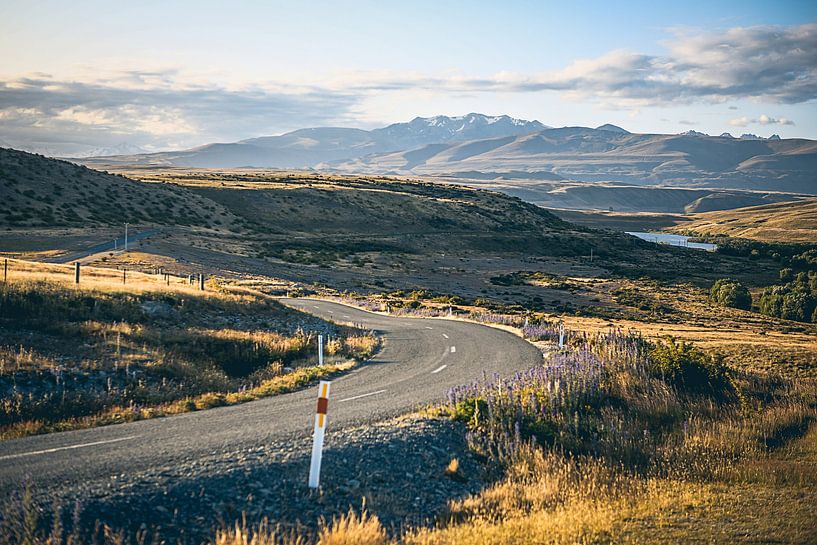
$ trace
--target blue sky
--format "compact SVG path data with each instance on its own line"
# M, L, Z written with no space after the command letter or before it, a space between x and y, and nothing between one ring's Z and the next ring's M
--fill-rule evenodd
M552 126L618 124L635 132L679 132L692 129L715 134L725 132L817 138L817 2L807 2L288 2L22 2L3 0L0 13L0 142L28 149L67 152L126 144L156 150L275 134L305 126L338 125L371 128L420 116L464 114L473 111L535 119Z

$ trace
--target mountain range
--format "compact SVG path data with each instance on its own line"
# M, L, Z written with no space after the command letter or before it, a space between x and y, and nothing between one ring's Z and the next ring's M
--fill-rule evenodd
M552 128L535 121L472 113L464 116L419 118L373 130L334 127L301 129L278 136L254 138L232 143L215 143L183 151L101 157L80 160L90 166L108 164L154 165L205 168L259 167L264 168L309 168L347 173L429 176L450 176L481 179L569 180L587 182L604 182L675 187L701 187L781 191L817 194L817 141L802 139L762 139L749 134L737 139L730 135L710 136L696 132L680 134L635 134L609 123L595 128L581 127Z

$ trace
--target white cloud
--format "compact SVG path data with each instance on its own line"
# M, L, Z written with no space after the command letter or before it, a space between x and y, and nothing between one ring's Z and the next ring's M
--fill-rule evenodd
M794 125L795 123L791 120L784 117L776 118L763 114L756 118L751 118L744 116L730 120L728 124L738 127L745 127L749 125L759 124L760 125Z
M358 125L376 120L369 108L373 100L387 100L406 111L416 108L420 96L437 103L467 95L474 97L554 92L565 98L638 114L639 108L752 99L759 102L793 104L817 100L817 23L788 27L764 26L703 33L676 33L665 44L668 54L659 56L618 49L593 59L579 59L558 71L535 73L499 72L491 76L477 77L460 73L440 74L377 72L343 72L295 81L285 78L252 84L214 83L214 75L190 74L172 67L162 69L83 72L81 77L63 81L42 73L0 81L0 138L22 142L47 139L101 145L111 133L131 135L135 145L193 145L212 140L228 140L275 133L300 127L330 124ZM739 117L729 121L733 126L762 125L793 125L792 120L763 115L757 118Z

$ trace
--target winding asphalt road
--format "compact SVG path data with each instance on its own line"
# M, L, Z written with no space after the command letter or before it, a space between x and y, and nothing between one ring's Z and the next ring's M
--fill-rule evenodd
M280 442L311 435L316 403L316 387L305 390L238 405L156 419L98 428L57 433L0 442L0 498L18 487L28 477L38 490L58 492L76 485L108 481L116 474L135 474L155 467L193 461L203 456ZM340 304L310 299L281 299L284 304L336 322L361 324L383 336L385 344L377 356L349 373L333 381L329 405L327 434L342 433L343 428L373 422L413 410L423 405L444 399L449 387L471 382L485 372L506 375L538 364L542 357L538 349L510 333L478 324L449 320L389 317L363 311Z

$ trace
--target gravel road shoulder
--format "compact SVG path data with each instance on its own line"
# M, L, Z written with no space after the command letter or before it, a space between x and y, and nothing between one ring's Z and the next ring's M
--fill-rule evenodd
M342 436L332 434L331 423L327 433L320 491L310 491L306 485L312 439L302 438L286 444L216 454L172 467L159 467L142 474L113 476L104 487L71 490L60 499L61 505L72 505L78 500L82 506L82 519L90 528L96 520L132 534L141 528L170 542L199 543L213 536L214 528L240 520L244 515L250 524L267 518L274 524L306 532L313 531L321 517L329 520L353 507L358 511L364 503L369 512L377 515L391 532L399 532L403 527L434 524L438 516L444 516L448 500L477 492L486 484L484 469L467 447L464 426L449 420L421 416L414 414L393 419L373 425L343 430ZM445 474L446 467L453 457L461 463L457 479Z

